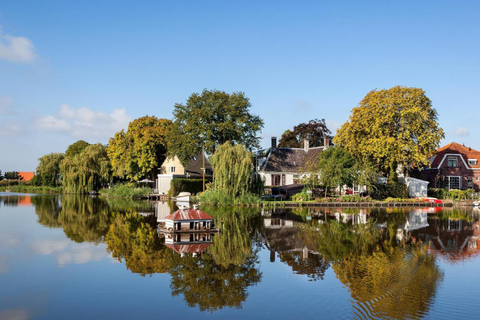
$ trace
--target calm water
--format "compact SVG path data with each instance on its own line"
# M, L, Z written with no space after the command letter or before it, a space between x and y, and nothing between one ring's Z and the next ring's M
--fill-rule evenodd
M223 233L200 240L193 245L181 243L157 233L157 221L174 210L166 204L128 201L107 201L88 197L16 196L0 194L0 319L153 319L218 318L237 319L256 318L269 319L328 318L385 318L478 319L478 306L480 302L480 259L479 212L471 209L453 209L436 211L415 208L398 210L362 209L330 209L263 212L256 210L202 208L213 217Z

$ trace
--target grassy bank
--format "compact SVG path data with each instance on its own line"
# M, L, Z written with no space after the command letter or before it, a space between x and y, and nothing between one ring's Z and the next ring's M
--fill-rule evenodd
M134 185L127 184L125 185L116 185L108 189L104 189L100 190L99 194L105 195L109 197L126 198L137 198L135 199L142 198L140 199L147 198L150 194L152 189L147 187L137 187Z
M25 185L16 185L14 186L4 186L0 187L0 192L5 192L8 190L11 192L22 193L43 194L61 194L62 192L62 188L60 187L37 186Z
M222 191L214 190L209 190L200 194L196 197L196 201L203 205L218 206L260 206L262 202L259 196L250 193L236 197L231 196Z

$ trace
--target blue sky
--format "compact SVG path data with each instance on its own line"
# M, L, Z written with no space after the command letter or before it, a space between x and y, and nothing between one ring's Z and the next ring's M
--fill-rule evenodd
M189 95L207 88L228 91L243 91L251 100L253 112L265 120L262 145L267 147L271 136L279 136L287 129L314 118L324 118L333 132L348 119L351 110L370 90L388 88L398 85L423 88L439 114L439 120L446 133L445 143L456 141L480 150L480 53L480 1L165 1L117 1L16 1L2 2L0 9L0 171L34 171L39 157L50 152L64 152L68 145L80 139L104 143L131 120L146 115L172 119L173 104L185 102Z

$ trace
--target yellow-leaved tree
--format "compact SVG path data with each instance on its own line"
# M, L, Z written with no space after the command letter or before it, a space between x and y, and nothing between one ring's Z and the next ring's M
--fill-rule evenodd
M389 89L373 90L367 94L357 107L352 109L352 113L348 121L342 125L334 139L334 143L343 147L349 151L359 159L368 158L378 164L380 169L386 173L394 172L399 164L408 169L429 165L429 156L433 155L439 145L440 140L444 137L443 129L439 126L437 110L432 107L432 101L425 95L425 91L419 88L412 88L401 86L397 86Z

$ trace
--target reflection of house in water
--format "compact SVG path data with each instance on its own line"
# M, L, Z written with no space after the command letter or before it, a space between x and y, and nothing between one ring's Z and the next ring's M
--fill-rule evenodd
M307 275L312 280L323 279L325 271L329 268L329 264L322 255L308 247L303 241L301 224L304 224L301 217L290 212L283 212L279 214L273 214L268 218L264 218L264 225L265 229L264 240L265 245L270 249L270 261L274 263L277 253L280 260L290 266L294 273Z
M405 223L398 226L396 236L399 241L408 240L411 233L413 231L425 228L429 226L428 221L428 213L427 215L429 209L415 209L410 211L408 219Z
M335 217L335 218L338 222L347 223L351 222L352 225L362 224L366 224L367 222L367 214L364 212L360 211L360 212L356 214L352 214L336 212L334 213Z
M469 221L464 219L447 218L443 219L435 217L429 218L429 227L421 232L412 233L412 236L418 237L424 241L428 241L430 250L444 257L451 262L461 261L480 254L480 224L478 216Z
M183 257L186 254L192 254L194 257L204 252L204 250L210 246L215 233L200 233L169 233L165 234L165 245L173 250L179 254Z
M157 201L152 205L154 206L155 214L157 218L157 222L159 223L161 222L165 222L165 218L171 213L171 209L168 203L168 202Z

